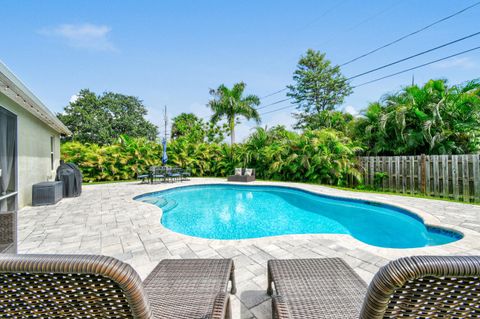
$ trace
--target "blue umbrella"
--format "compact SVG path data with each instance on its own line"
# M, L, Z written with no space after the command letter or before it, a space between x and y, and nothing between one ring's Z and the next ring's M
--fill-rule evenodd
M162 142L163 150L162 162L164 166L166 164L168 159L167 152L167 143L166 138L163 138Z

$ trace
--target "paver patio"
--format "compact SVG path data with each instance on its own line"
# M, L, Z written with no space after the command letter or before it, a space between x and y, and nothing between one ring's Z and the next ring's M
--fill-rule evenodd
M134 183L119 183L84 186L82 197L65 199L53 206L23 208L19 213L19 253L66 253L101 254L113 256L132 265L143 279L162 258L233 258L235 262L238 290L236 296L232 296L233 318L271 318L270 300L266 293L267 282L266 275L267 260L275 258L295 258L340 257L346 260L365 281L369 282L377 269L391 260L403 256L418 254L441 255L480 255L480 206L442 201L379 194L350 192L314 185L287 183L254 182L257 185L286 185L325 194L384 202L408 208L418 214L428 223L453 228L465 234L463 239L447 245L413 249L388 249L367 245L347 235L292 235L246 240L211 240L191 237L173 232L160 225L161 209L149 204L133 200L133 196L178 186L179 183L150 185ZM180 183L188 185L210 183L224 183L224 179L198 179Z

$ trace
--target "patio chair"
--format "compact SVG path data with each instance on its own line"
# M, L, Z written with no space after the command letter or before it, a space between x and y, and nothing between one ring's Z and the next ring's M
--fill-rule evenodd
M417 256L398 259L381 268L376 274L368 288L355 272L340 258L284 260L268 260L268 294L273 294L272 281L275 285L276 294L272 300L272 312L275 318L359 318L363 319L400 318L480 318L480 256Z
M140 180L141 183L149 183L151 178L151 173L150 171L146 173L145 172L137 171L137 180Z
M189 168L185 168L187 169L182 169L181 172L181 181L186 181L190 180L191 174L191 169Z
M169 167L167 171L167 177L169 177L172 182L181 181L181 169L177 167Z
M162 260L142 284L139 276L131 266L111 257L91 255L0 255L0 316L11 318L130 318L141 319L164 318L230 318L230 299L227 290L228 280L232 282L231 292L235 293L234 271L233 260L227 259Z
M152 177L152 184L155 180L160 181L165 181L167 177L165 167L160 167L156 166L151 169L153 170Z

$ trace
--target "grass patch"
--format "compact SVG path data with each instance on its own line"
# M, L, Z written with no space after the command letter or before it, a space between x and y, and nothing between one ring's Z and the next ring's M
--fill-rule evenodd
M345 187L327 185L315 184L341 190L362 193L369 193L380 194L393 195L405 197L416 198L420 198L425 199L442 201L459 203L466 204L479 205L479 203L471 202L465 202L461 200L456 200L452 198L445 198L429 196L421 194L416 194L400 193L387 191L367 189L357 189Z
M81 184L85 186L92 185L105 184L122 183L133 182L138 181L140 180L135 179L132 179L128 180L123 180L107 181L89 182L84 182Z

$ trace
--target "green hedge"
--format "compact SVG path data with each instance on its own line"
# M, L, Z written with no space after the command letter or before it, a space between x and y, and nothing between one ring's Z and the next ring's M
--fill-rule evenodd
M360 175L356 168L356 154L360 149L341 133L331 130L307 131L301 134L288 131L281 127L276 127L269 130L258 128L244 143L231 146L224 143L193 143L185 138L179 138L170 142L167 147L169 165L190 168L194 176L226 176L232 174L235 167L250 167L256 169L257 177L264 179L324 183L344 186L347 178L359 179ZM122 136L116 144L103 146L70 142L62 143L62 158L67 162L76 163L82 171L85 181L108 181L133 179L140 173L147 172L150 166L161 165L162 146L158 143L136 138Z

